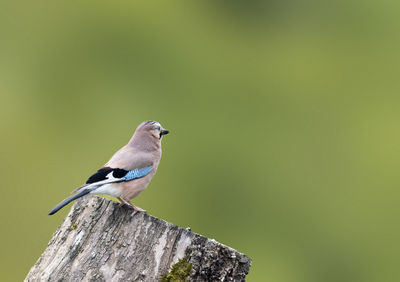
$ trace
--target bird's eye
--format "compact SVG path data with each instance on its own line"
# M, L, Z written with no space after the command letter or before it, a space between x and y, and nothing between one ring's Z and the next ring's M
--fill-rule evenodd
M162 127L158 126L155 128L160 131L162 129L160 128Z

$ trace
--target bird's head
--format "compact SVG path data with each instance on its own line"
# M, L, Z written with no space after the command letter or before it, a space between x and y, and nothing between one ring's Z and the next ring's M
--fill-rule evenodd
M165 135L169 133L169 131L163 128L159 122L155 121L146 121L139 125L136 131L137 132L139 132L157 139L161 139L163 135Z
M145 121L138 126L130 142L130 143L140 147L146 146L146 147L154 145L158 148L162 137L163 136L169 133L169 131L163 128L159 122L153 121Z

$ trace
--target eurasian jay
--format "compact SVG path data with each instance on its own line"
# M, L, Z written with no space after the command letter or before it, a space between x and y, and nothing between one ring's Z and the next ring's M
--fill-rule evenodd
M100 194L115 197L121 202L121 205L125 204L131 206L135 212L144 210L132 204L130 200L136 197L147 187L157 170L161 156L161 142L162 136L170 132L165 129L157 121L146 121L138 126L134 134L128 143L115 153L107 163L87 180L85 184L73 191L76 194L64 200L56 206L50 211L49 215L53 214L72 201L88 194Z

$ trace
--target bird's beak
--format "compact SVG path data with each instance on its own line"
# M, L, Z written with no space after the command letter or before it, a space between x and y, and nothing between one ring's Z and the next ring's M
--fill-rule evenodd
M169 131L164 129L160 132L160 136L168 134L169 132Z

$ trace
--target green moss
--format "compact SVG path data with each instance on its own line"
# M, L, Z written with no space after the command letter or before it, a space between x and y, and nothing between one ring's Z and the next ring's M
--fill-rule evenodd
M70 230L74 230L78 227L79 221L73 224L69 227Z
M169 273L161 275L161 282L182 282L189 281L189 277L192 266L192 264L188 262L188 257L186 256L178 261L177 263L173 265Z

